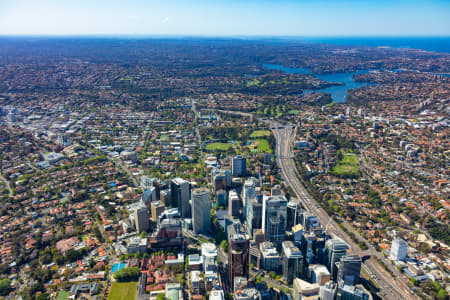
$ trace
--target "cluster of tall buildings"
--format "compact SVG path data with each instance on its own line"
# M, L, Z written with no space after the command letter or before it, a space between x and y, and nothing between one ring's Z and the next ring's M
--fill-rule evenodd
M235 292L241 291L238 298L254 295L249 284L243 284L244 288L235 285L245 278L251 278L250 265L256 270L272 271L282 276L286 283L298 290L294 300L311 299L329 299L365 299L368 295L360 284L360 273L362 262L360 257L351 254L349 245L339 238L332 238L326 232L316 216L303 209L299 203L288 200L281 190L280 186L275 186L268 190L261 190L259 179L251 177L240 183L240 187L236 187L234 180L231 187L227 188L223 201L217 195L220 191L216 191L216 199L217 203L227 204L227 215L224 221L226 234L228 242L228 281Z
M286 283L294 288L294 300L313 299L366 299L367 294L360 285L361 257L350 254L350 248L342 239L329 237L316 216L303 209L298 202L288 200L278 185L263 189L260 179L254 177L244 178L247 174L245 158L238 156L231 159L231 170L226 170L216 167L211 170L211 188L192 188L190 182L180 178L173 179L167 184L142 179L141 184L145 190L142 203L134 208L134 221L137 232L143 232L154 226L150 240L151 247L158 248L182 245L183 241L182 228L191 229L194 234L215 235L211 230L211 208L213 204L222 217L219 223L223 229L227 242L227 275L228 288L236 293L236 299L248 299L261 296L261 291L256 291L247 281L258 269L282 275ZM204 275L211 282L217 281L217 250L214 245L202 244L201 256L189 255L190 267L202 262ZM391 253L394 258L401 260L405 252L403 244L397 241ZM199 269L195 269L191 275L196 283L199 276ZM201 290L200 285L197 292Z

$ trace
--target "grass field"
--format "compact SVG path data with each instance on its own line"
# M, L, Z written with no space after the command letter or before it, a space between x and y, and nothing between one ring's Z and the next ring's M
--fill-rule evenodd
M251 144L250 148L252 149L256 149L257 152L262 153L272 153L273 151L270 146L267 140L263 139L257 139Z
M69 296L70 295L68 291L60 291L57 296L56 300L67 300Z
M108 298L108 300L134 300L136 299L137 289L137 282L122 282L124 283L117 282L113 282L111 288Z
M353 154L349 153L343 153L343 157L333 169L333 173L337 175L346 176L356 176L358 175L359 163L357 156Z
M345 164L358 165L358 159L356 155L347 153L345 154L344 154L343 158L340 162L341 164Z
M257 130L253 132L250 136L251 138L255 138L266 137L271 135L271 132L267 130Z
M260 84L260 80L256 79L255 79L251 81L248 81L246 84L247 87L254 86L254 85L259 86Z
M224 143L216 142L218 143L211 143L206 146L207 149L213 151L226 151L230 149L230 148L234 146L232 144Z
M300 113L300 110L291 109L293 110L289 110L287 113L287 114L292 115L296 115Z

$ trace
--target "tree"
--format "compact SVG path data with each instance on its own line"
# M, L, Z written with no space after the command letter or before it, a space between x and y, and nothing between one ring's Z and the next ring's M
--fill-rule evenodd
M9 294L11 287L11 283L9 279L7 278L0 280L0 294L1 296L5 296Z
M277 274L273 271L271 271L270 270L269 275L272 279L275 279Z
M129 268L124 268L114 273L114 277L117 281L122 282L134 281L138 279L140 274L140 271L138 267L127 267Z
M438 292L437 297L437 299L442 300L443 300L447 299L448 295L446 291L445 290L441 288Z
M36 297L36 300L46 300L50 299L48 294L47 293L43 293L39 295Z
M220 246L226 253L228 246L228 244L226 240L223 240L220 245Z
M417 279L413 278L410 278L411 283L415 286L418 286L419 283Z
M165 299L165 294L163 293L161 293L156 296L156 300L165 300L166 298Z

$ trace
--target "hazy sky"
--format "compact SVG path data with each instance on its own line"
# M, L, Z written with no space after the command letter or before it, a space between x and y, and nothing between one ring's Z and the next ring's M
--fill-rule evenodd
M347 36L376 35L381 36L404 35L443 35L450 36L450 0L350 0L344 1L330 0L195 0L18 0L0 0L0 34L34 34L67 35L104 34L151 34L212 35L216 36L229 35L286 35L309 36L326 36L343 35Z

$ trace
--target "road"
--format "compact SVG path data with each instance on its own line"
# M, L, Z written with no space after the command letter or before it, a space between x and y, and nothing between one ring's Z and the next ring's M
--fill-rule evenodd
M195 130L197 138L200 151L200 159L203 155L203 146L200 133L198 127L199 126L195 126ZM194 119L197 120L198 116L198 112L196 107L196 103L194 102L192 102L192 104L191 108L193 112L194 116Z
M271 124L272 130L276 139L276 161L281 170L281 174L286 182L292 189L305 208L306 209L316 215L323 226L327 226L327 230L330 235L339 237L346 241L352 249L353 253L362 255L358 245L338 226L309 194L298 178L295 163L293 158L294 156L291 147L295 139L296 127L291 125L284 126L275 122ZM377 252L373 246L368 244L369 248L368 251L372 257L376 257L385 262L385 265L391 268L391 272L395 274L395 279L377 262L372 258L364 262L363 267L377 284L381 290L379 295L388 300L401 300L399 299L413 300L420 299L411 292L404 277L381 254ZM344 224L348 230L352 232L358 237L360 236L350 225ZM395 282L395 285L390 284Z

